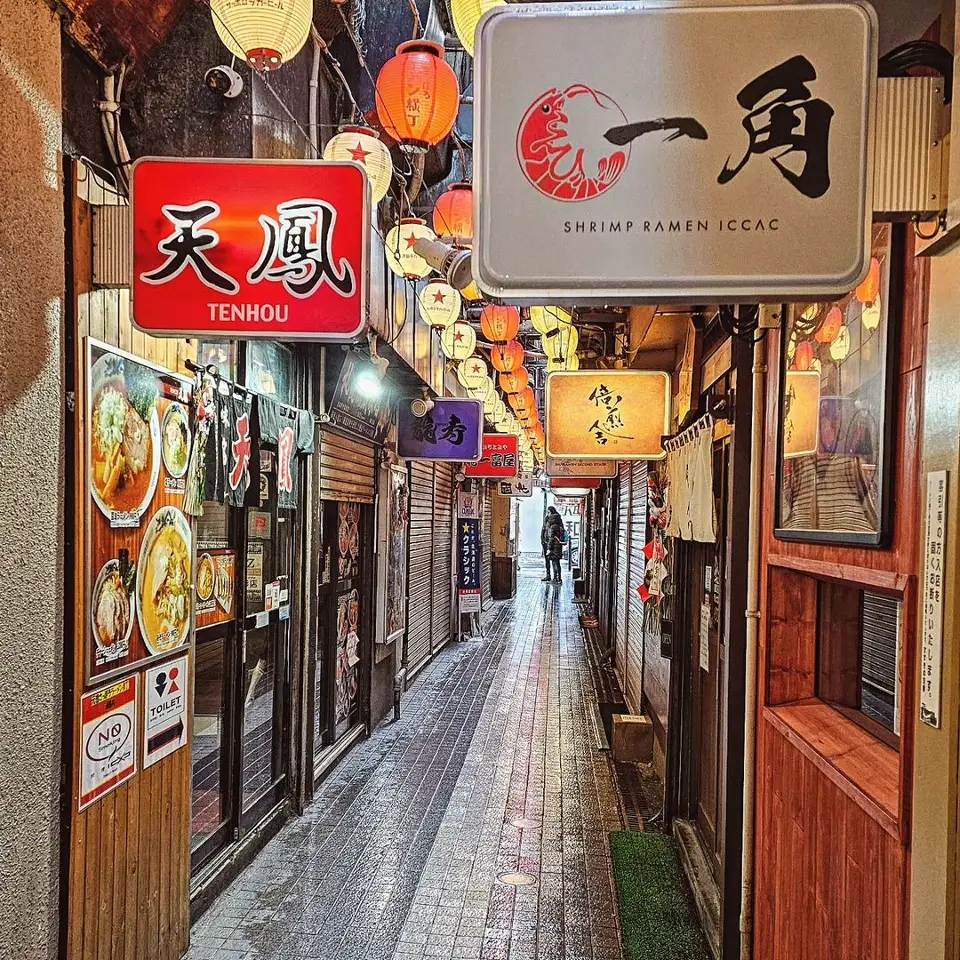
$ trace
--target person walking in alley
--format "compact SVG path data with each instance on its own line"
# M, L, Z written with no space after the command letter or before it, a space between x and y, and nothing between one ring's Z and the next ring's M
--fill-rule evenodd
M560 560L563 553L563 545L566 540L566 533L563 521L555 507L549 506L543 524L541 534L541 540L546 566L546 575L542 582L561 582Z

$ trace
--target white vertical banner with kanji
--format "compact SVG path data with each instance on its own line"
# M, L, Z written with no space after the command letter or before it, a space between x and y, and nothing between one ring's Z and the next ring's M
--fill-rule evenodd
M920 718L923 723L936 728L940 727L942 672L943 601L948 478L947 470L927 474L927 487L922 594L922 620Z

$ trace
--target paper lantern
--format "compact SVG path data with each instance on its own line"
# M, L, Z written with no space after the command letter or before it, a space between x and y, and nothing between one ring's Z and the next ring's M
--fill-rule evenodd
M430 326L441 329L448 327L460 317L462 301L460 294L456 289L445 282L440 280L434 280L425 285L420 292L418 298L422 315Z
M386 132L407 152L422 153L444 140L451 133L459 107L460 92L456 75L444 59L444 48L439 44L423 40L411 40L397 47L396 55L382 67L376 83L376 103L378 117Z
M535 330L542 335L554 333L563 324L572 324L573 320L572 314L567 311L555 306L536 306L530 308L530 318Z
M434 234L422 219L414 218L404 218L388 232L385 241L385 252L388 265L394 273L407 279L423 279L433 271L430 265L413 250L415 243L418 239L436 239Z
M478 384L467 388L467 391L472 398L479 400L485 404L489 400L492 402L496 397L494 382L486 375ZM469 362L469 358L468 360L463 362Z
M565 357L569 354L575 352L578 345L579 337L576 327L571 324L563 324L552 334L543 335L541 339L542 347L548 358L560 359Z
M841 362L848 356L850 348L850 336L847 326L841 326L836 337L830 346L830 353L832 358L836 361Z
M484 361L476 356L472 356L460 362L457 368L457 377L460 383L467 388L478 387L489 379L487 375L487 367Z
M488 397L483 401L484 413L487 418L490 419L496 410L498 399L495 390L492 389Z
M861 318L864 328L869 331L875 331L879 326L882 318L881 305L881 300L879 296L871 303L866 305L861 314Z
M507 394L513 394L518 393L526 389L529 384L529 375L525 367L521 367L513 371L500 373L499 378L499 383L502 390Z
M564 357L548 358L546 368L548 373L554 372L575 371L580 368L579 358L576 352L572 352Z
M519 413L522 411L536 411L535 395L532 389L528 387L516 394L512 394L508 396L508 400L515 413Z
M438 198L433 211L433 229L438 236L468 241L473 238L473 198L472 183L455 183L443 194Z
M496 7L505 5L506 0L451 0L451 11L454 28L463 47L470 56L474 56L475 40L475 33L479 20L484 13Z
M323 159L329 161L352 161L360 163L365 169L370 182L373 203L377 204L386 196L392 182L394 168L389 150L374 131L368 128L357 126L345 126L329 141L323 151Z
M520 321L520 311L515 307L496 305L488 305L482 309L480 316L481 331L488 341L503 343L514 339L519 331Z
M815 350L812 342L808 340L804 340L797 345L795 356L795 364L798 370L804 371L809 369L814 358Z
M855 295L857 300L864 304L873 303L878 297L880 290L881 270L879 261L875 256L871 260L870 267L867 275L863 282L856 288Z
M494 345L491 351L491 365L500 372L511 372L522 367L524 360L524 349L515 339L504 343Z
M309 36L313 13L313 0L286 0L282 3L265 3L260 0L210 0L210 7L216 31L221 41L231 53L247 62L250 66L259 71L275 70L292 59L304 46Z
M815 334L815 339L822 344L829 344L834 342L843 323L843 313L838 305L834 305L829 311L823 322Z
M457 321L442 331L441 336L441 348L445 356L454 360L465 360L474 353L476 346L476 334L470 325L461 321Z

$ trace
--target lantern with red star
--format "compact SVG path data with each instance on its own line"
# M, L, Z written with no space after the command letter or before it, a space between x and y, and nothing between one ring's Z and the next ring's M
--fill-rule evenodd
M328 142L323 152L323 159L329 161L351 161L359 163L364 167L371 185L372 203L379 203L386 195L392 182L394 168L389 150L372 129L360 126L345 126Z
M457 368L457 377L460 383L469 389L484 387L488 380L486 363L478 356L472 356L460 362Z
M488 340L497 343L504 343L514 339L519 331L520 321L520 311L515 307L499 305L488 305L482 309L480 316L481 331Z
M475 331L469 324L462 321L457 321L442 331L441 338L441 348L445 356L454 360L465 360L474 354L477 340Z
M385 253L388 265L394 273L407 279L423 279L433 271L430 265L414 251L414 246L418 239L437 239L423 219L413 218L403 218L388 233L385 239Z
M462 300L459 292L453 287L441 280L433 280L424 286L418 297L422 316L432 327L443 329L455 322L460 316Z
M524 349L516 340L511 340L505 343L494 345L491 351L491 364L500 372L511 372L522 367L524 359Z

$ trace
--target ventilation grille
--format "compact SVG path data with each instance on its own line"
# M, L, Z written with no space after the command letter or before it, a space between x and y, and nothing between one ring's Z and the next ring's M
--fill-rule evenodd
M131 241L129 205L122 205L93 206L93 284L99 287L126 287L130 285Z

